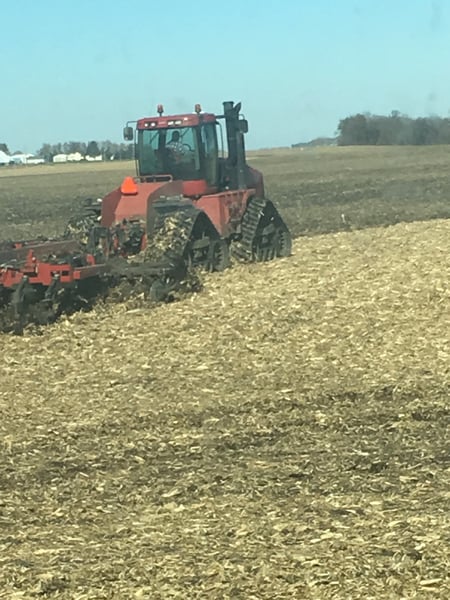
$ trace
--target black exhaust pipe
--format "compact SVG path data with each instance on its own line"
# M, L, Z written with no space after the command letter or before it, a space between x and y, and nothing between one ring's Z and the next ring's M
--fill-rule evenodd
M241 106L240 102L235 105L233 101L225 101L223 103L228 149L228 163L230 171L231 181L233 189L241 189L246 188L246 160L245 153L244 134L247 130L247 121L238 119Z

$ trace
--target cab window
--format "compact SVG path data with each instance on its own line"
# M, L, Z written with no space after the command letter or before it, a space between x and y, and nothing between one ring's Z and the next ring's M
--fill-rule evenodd
M216 185L218 177L217 169L218 165L218 149L216 127L214 123L208 123L200 126L200 142L204 163L205 180L211 185Z

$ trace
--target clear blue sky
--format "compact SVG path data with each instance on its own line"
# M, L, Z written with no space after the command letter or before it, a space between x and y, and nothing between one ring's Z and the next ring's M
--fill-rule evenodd
M240 2L208 0L72 0L14 0L2 2L0 48L0 142L6 142L11 150L36 151L44 142L104 140L121 141L122 128L127 120L154 114L157 103L163 103L167 112L191 112L196 101L207 111L220 112L222 100L240 100L251 127L246 141L249 148L284 146L323 135L334 135L339 119L363 110L384 115L395 109L413 116L436 114L447 117L450 107L450 0L244 0Z

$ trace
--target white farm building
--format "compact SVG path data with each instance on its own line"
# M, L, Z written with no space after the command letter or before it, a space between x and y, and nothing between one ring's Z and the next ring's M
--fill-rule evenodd
M55 155L52 159L54 163L79 162L83 161L86 158L79 152L75 152L73 153L65 154L63 153Z
M42 158L35 157L33 154L17 153L11 156L11 160L12 160L14 164L23 165L27 165L25 164L31 165L42 164L46 161Z
M11 164L13 162L11 157L3 151L0 151L0 165L2 166Z

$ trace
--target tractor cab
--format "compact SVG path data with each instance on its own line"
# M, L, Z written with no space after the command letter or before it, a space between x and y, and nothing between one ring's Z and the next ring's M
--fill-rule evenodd
M199 196L217 191L219 187L219 155L217 133L216 116L209 113L202 113L198 104L195 113L172 116L163 116L163 107L159 104L158 109L159 117L143 118L137 121L136 132L128 125L124 130L124 139L135 141L135 153L138 177L146 181L159 180L166 177L184 182L185 194L189 196Z
M239 116L240 104L235 105L231 102L224 104L224 115L217 116L211 113L202 113L200 105L196 105L194 113L188 114L164 116L162 104L158 106L158 117L148 117L140 119L136 122L136 132L128 123L124 130L124 139L135 142L135 153L138 177L144 181L156 181L166 178L183 182L183 192L186 196L198 197L228 189L246 188L251 183L248 179L249 169L246 164L243 134L247 132L247 121ZM228 151L225 157L223 146L223 136L219 119L225 119ZM218 136L220 136L220 151Z

